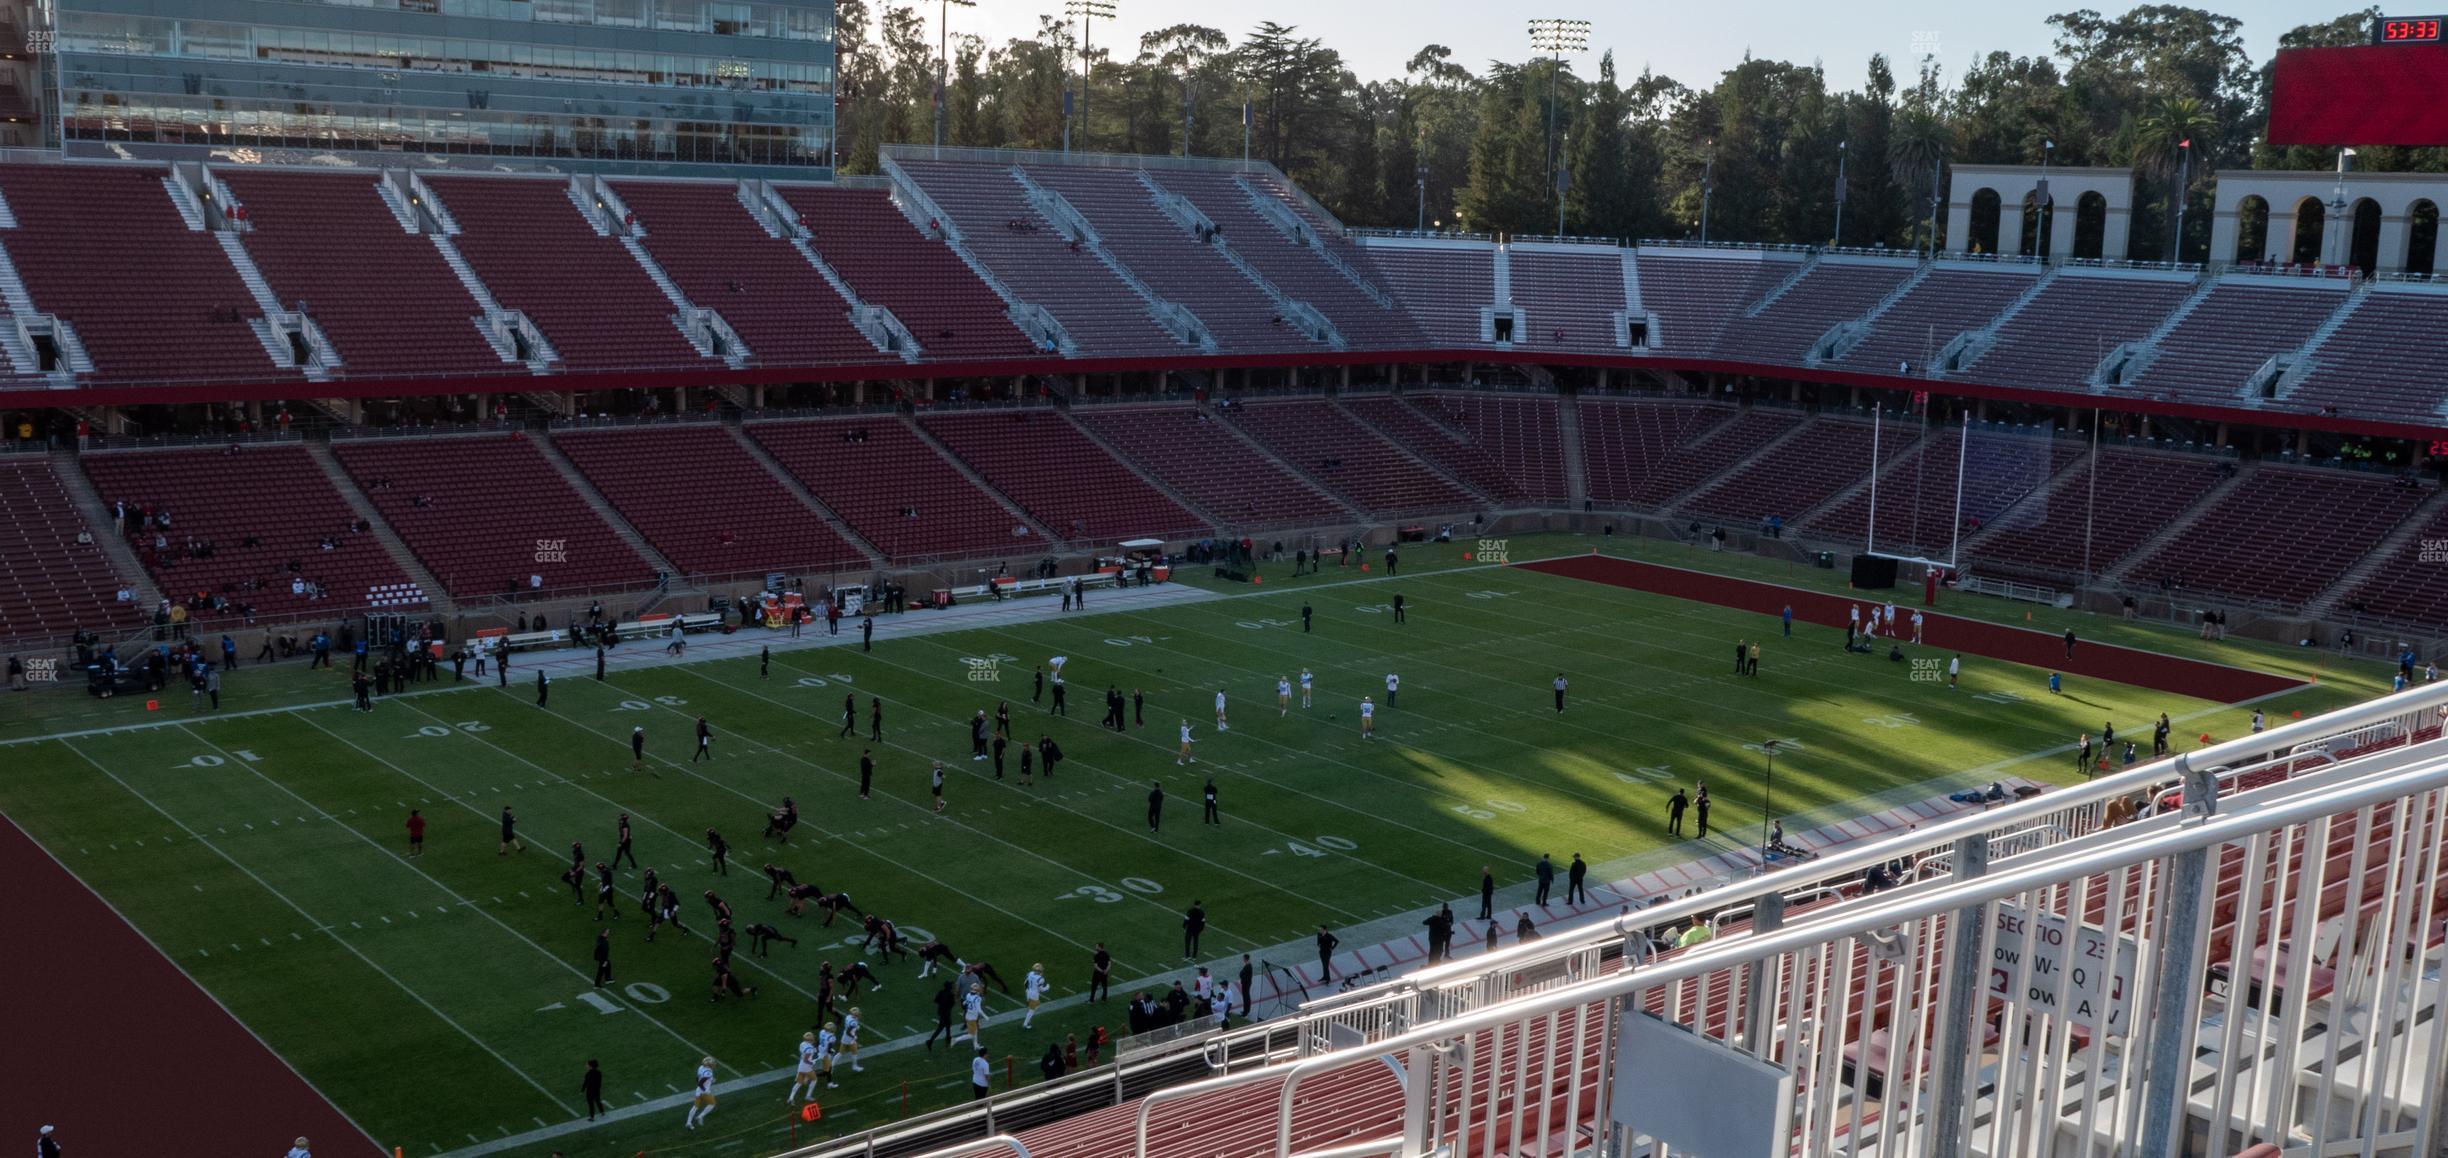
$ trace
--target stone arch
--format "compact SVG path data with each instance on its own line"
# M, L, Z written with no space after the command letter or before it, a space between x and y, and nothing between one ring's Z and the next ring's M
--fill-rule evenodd
M2324 238L2328 225L2327 208L2316 196L2303 196L2290 208L2289 217L2292 224L2292 245L2287 253L2275 256L2281 261L2293 264L2318 264L2321 260Z
M2254 194L2242 198L2237 207L2237 247L2233 260L2239 264L2270 260L2269 248L2270 234L2270 204L2267 198Z
M2439 238L2440 215L2438 202L2428 198L2415 200L2408 210L2408 242L2402 257L2403 267L2406 273L2433 277L2439 272L2435 267Z
M1999 212L2003 199L1996 189L1984 186L1974 191L1970 199L1971 213L1964 250L1969 253L1994 254L1999 252L2000 230Z
M2337 226L2343 231L2336 254L2337 262L2357 268L2367 275L2375 271L2380 261L2380 240L2383 212L2377 200L2364 196L2352 203Z
M2107 198L2097 191L2086 191L2077 198L2072 223L2071 254L2077 258L2105 258L2105 238L2110 208Z

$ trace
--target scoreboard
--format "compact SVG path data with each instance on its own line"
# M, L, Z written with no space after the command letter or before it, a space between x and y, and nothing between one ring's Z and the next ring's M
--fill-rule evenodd
M2268 140L2272 145L2333 147L2371 145L2448 146L2448 16L2396 16L2375 18L2368 46L2281 49L2274 63Z

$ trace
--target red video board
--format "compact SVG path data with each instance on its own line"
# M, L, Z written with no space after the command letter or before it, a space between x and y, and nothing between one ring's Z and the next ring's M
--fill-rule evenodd
M2284 49L2278 53L2274 67L2269 143L2280 146L2448 146L2448 47L2433 41L2408 41L2356 47Z

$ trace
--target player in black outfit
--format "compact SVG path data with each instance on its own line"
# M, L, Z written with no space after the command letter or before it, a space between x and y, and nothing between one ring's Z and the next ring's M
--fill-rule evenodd
M767 956L770 941L781 941L790 945L795 949L797 943L796 939L783 934L779 929L767 922L749 925L744 934L750 938L752 955Z
M883 710L880 697L871 697L870 716L870 743L880 743L883 717Z
M727 875L727 864L728 846L716 829L708 828L705 834L713 865L718 874Z
M618 835L616 849L610 863L617 868L625 856L631 868L638 867L632 848L631 825L628 813L620 813L617 824Z
M614 920L620 919L616 896L616 887L612 869L606 862L598 861L594 867L597 878L597 898L596 921L601 922L608 910Z
M841 730L837 738L851 737L855 733L856 714L855 695L846 692L843 705L843 721Z
M859 798L863 800L869 799L875 767L871 749L863 750L859 763Z
M771 900L781 895L790 888L798 884L792 871L772 863L768 863L763 866L763 873L769 878L770 886L767 900Z
M938 1014L938 1024L925 1043L925 1047L930 1053L935 1040L940 1035L949 1045L954 1037L952 1021L953 1013L957 1003L953 980L947 978L934 996L934 1001Z
M561 878L572 890L573 904L583 904L582 889L586 874L585 855L583 843L574 841L571 846L572 862Z

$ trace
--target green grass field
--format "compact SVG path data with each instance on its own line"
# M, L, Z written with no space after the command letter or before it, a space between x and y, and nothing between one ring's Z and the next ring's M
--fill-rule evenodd
M1102 1023L1121 1035L1122 1009L1078 1003L1093 942L1112 947L1119 995L1181 967L1179 913L1196 897L1211 915L1202 957L1304 959L1316 924L1355 930L1474 893L1482 862L1514 886L1543 851L1615 870L1687 860L1747 843L1763 817L1756 741L1780 737L1775 809L1792 827L2003 775L2068 780L2067 738L2110 717L2137 736L2159 711L2236 731L2243 711L2099 682L2050 698L2035 670L1973 661L1958 692L1908 680L1902 666L1842 653L1827 628L1769 642L1759 679L1733 677L1726 648L1774 629L1761 617L1535 573L1462 565L1459 546L1408 549L1399 581L1331 571L1146 611L1044 612L998 628L903 636L887 621L872 655L843 645L776 651L769 679L745 658L556 679L548 709L534 705L532 674L346 709L340 680L293 663L233 677L224 715L193 714L180 690L157 712L60 693L14 698L1 725L0 805L384 1145L441 1154L577 1118L582 1060L601 1058L616 1107L669 1097L708 1053L725 1081L785 1067L811 1015L818 962L847 960L854 926L780 917L757 867L775 861L1019 981L1032 961L1047 964L1057 1001L1025 1032L1013 1001L996 996L986 1042L1029 1082L1046 1043ZM692 929L711 925L696 894L715 887L751 921L773 919L802 940L742 967L755 1001L707 1001L709 942L668 932L649 945L633 903L615 933L615 987L591 991L592 909L557 881L573 839L603 858L620 811L635 818L638 856L680 891ZM966 1095L964 1059L902 1041L933 1026L932 987L895 961L865 1008L867 1066L825 1100L825 1133L871 1128ZM502 1153L770 1154L789 1139L780 1083L731 1094L704 1130L684 1134L678 1106ZM2379 670L2315 671L2319 658L2086 619L2086 636L2322 679L2268 706L2309 713L2382 691ZM1009 699L1019 738L1051 730L1067 753L1057 778L1026 789L968 760L967 717ZM1720 835L1666 843L1659 778L1710 783ZM1031 664L1068 655L1072 717L1051 721L1028 699ZM1147 725L1120 736L1095 726L1107 684L1147 693ZM855 799L869 696L887 706L875 798ZM1786 581L1783 567L1642 544L1643 555ZM1317 706L1277 718L1275 678L1315 671ZM804 821L786 848L757 839L763 815L789 793ZM1402 695L1363 743L1355 706L1400 672ZM717 729L716 761L689 765L689 730L700 713ZM734 844L731 875L712 875L700 835L713 825ZM432 820L426 856L408 860L402 822L412 806ZM496 816L516 806L526 853L496 855ZM1515 539L1513 558L1589 549L1586 539ZM1199 737L1197 768L1174 766L1174 729L1186 717ZM947 814L928 810L928 760L950 769ZM629 772L626 736L641 723L650 733L649 774ZM1215 776L1226 823L1198 824L1197 790ZM1151 779L1171 796L1161 835L1143 822ZM1947 610L2020 621L2023 608L1958 599ZM861 737L837 740L843 692L858 695ZM1547 684L1560 668L1574 681L1571 711L1551 711ZM1210 704L1219 687L1232 697L1232 729L1216 733ZM1399 588L1411 622L1397 627L1382 607ZM997 682L974 681L978 659L996 659ZM1315 633L1298 627L1301 601L1315 605Z

